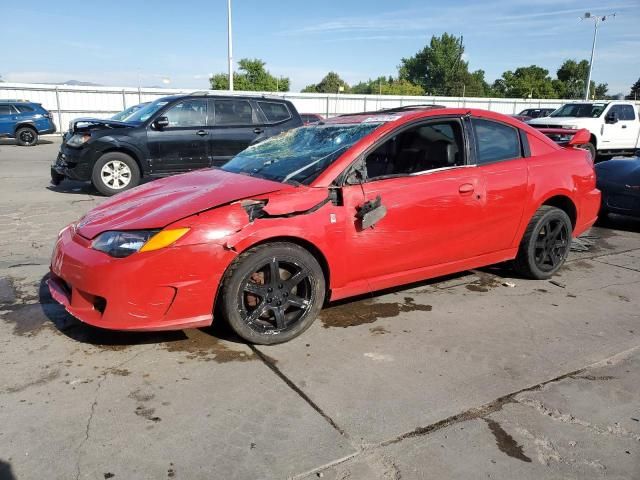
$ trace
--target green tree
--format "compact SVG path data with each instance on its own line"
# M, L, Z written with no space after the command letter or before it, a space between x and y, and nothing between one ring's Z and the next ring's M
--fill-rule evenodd
M341 86L344 92L350 92L350 86L335 72L331 71L317 84L312 84L305 87L302 91L304 93L338 93Z
M526 67L520 67L513 71L505 71L500 79L496 80L493 85L493 90L503 97L516 98L555 98L559 95L547 69L534 65Z
M351 87L350 92L360 94L402 95L411 96L419 96L424 95L424 90L418 85L411 83L408 80L382 76L376 79L370 79L365 82L361 82Z
M640 77L632 86L629 94L626 98L632 100L636 100L640 99Z
M589 62L586 60L578 61L570 59L565 61L557 71L557 79L561 83L557 84L558 92L561 98L576 99L583 98L585 91L585 85L589 69Z
M266 63L259 59L245 59L238 61L238 70L233 73L234 89L244 91L289 91L290 85L290 81L288 77L276 77L271 74L265 68ZM226 90L229 88L228 79L228 75L224 73L214 74L210 79L211 87L214 90Z
M604 99L608 98L608 84L606 83L600 83L594 86L592 84L595 99Z
M489 86L484 79L484 71L480 70L469 73L468 62L463 60L464 49L463 38L445 33L441 37L432 36L428 45L411 57L402 59L399 68L399 74L400 78L422 87L427 94L459 96L464 95L484 96L489 92ZM469 89L470 93L465 92Z

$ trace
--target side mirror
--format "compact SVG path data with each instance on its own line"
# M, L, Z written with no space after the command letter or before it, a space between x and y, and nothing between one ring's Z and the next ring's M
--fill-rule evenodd
M569 141L567 145L572 147L576 147L590 143L591 138L591 134L589 130L585 129L579 129L573 136Z
M616 112L610 112L606 115L605 122L608 124L614 124L618 122L618 116Z
M169 121L167 117L165 116L161 116L156 119L153 123L154 128L161 130L169 126Z

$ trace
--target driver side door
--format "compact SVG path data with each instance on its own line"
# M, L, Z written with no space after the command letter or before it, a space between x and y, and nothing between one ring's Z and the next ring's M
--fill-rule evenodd
M346 232L349 249L348 261L349 281L357 283L367 282L370 291L421 278L419 271L476 256L477 248L473 241L475 233L481 226L484 190L483 181L478 168L468 163L469 154L462 121L450 118L423 122L403 130L379 143L361 159L366 173L363 184L347 185L343 188L343 199L347 214L352 213L357 217L353 223L347 222ZM357 213L366 205L374 205L378 198L387 214L371 227L365 228Z
M209 147L208 138L211 132L208 123L208 101L204 98L193 98L183 100L172 105L157 118L167 117L169 123L166 127L158 128L153 121L147 131L148 146L152 161L152 170L154 175L166 175L193 170L210 166Z

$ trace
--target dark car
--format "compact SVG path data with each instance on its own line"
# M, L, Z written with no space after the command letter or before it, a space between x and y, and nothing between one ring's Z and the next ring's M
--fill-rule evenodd
M309 125L314 124L320 122L324 120L324 117L321 115L313 113L302 113L300 115L304 125Z
M602 194L600 217L603 217L610 213L640 217L640 156L632 158L622 158L612 159L595 165L598 189L600 189Z
M50 134L56 132L56 127L52 119L52 114L43 108L41 104L30 102L26 100L0 100L0 137L4 137L15 138L18 145L25 146L33 146L37 144L39 135L44 134Z
M222 165L245 148L279 133L302 125L302 120L292 103L282 98L238 96L222 96L199 93L161 98L135 112L123 121L108 119L78 119L72 122L56 160L51 169L51 180L56 185L65 178L92 182L96 189L104 195L112 195L136 186L144 177L156 178L208 167Z
M556 109L552 108L531 108L522 110L520 113L511 116L525 122L534 118L539 118L548 116Z

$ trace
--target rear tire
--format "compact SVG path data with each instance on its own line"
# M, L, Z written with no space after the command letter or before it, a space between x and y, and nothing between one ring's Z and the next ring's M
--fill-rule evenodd
M92 175L92 183L99 192L106 196L111 196L139 185L141 176L139 167L134 159L125 153L119 152L110 152L101 156L96 162L93 168Z
M220 299L219 310L235 333L250 343L267 345L285 342L295 338L309 328L317 316L323 305L325 297L325 280L323 271L316 258L305 249L295 244L282 242L274 242L253 247L240 255L231 265L223 278Z
M553 206L543 205L536 212L529 223L522 239L514 265L515 270L524 277L534 279L548 279L560 269L564 263L569 252L572 235L572 226L571 221L567 214L562 210Z
M21 146L33 146L37 145L38 141L38 133L34 128L30 127L21 127L17 129L15 136L16 138L16 143Z

